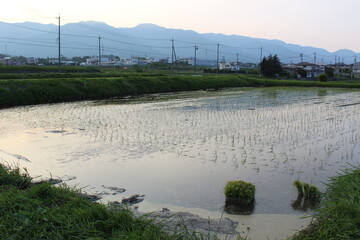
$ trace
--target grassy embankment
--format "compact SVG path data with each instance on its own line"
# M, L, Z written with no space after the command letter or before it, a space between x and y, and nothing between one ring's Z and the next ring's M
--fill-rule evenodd
M38 68L36 72L33 68L26 69L22 68L6 69L5 70L0 67L0 108L10 107L14 106L47 103L66 102L70 101L102 99L132 95L171 92L226 88L231 87L255 87L290 86L360 88L360 82L327 82L284 80L273 80L256 77L252 75L223 75L217 76L213 75L195 76L184 75L176 76L168 74L153 72L140 73L128 72L116 72L102 73L93 68L66 68L62 69L62 73L56 73L56 68L49 69L45 68Z
M135 217L131 211L125 208L113 205L108 206L94 203L80 195L80 190L72 189L64 185L57 187L51 185L47 182L39 184L32 184L30 175L25 171L20 171L19 168L8 168L0 164L0 239L9 240L25 239L30 240L49 239L53 240L62 239L78 239L99 240L103 239L152 240L152 239L161 240L205 239L205 236L197 233L192 233L185 231L170 235L162 225L154 224L154 220L148 217Z
M320 208L315 212L315 222L303 232L292 238L292 240L312 240L316 239L327 240L334 239L338 240L353 239L360 239L360 168L344 171L342 175L332 178L329 184Z

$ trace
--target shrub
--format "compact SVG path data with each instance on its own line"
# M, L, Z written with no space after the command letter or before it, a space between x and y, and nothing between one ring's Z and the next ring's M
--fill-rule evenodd
M319 75L318 78L319 82L327 82L328 78L328 76L324 73L323 73Z
M226 184L225 188L225 192L226 202L237 204L250 205L254 203L255 197L255 187L252 183L248 183L244 181L238 180L240 181L230 181Z

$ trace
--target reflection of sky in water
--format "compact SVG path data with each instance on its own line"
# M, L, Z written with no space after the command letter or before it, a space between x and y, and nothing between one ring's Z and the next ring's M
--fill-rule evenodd
M347 90L288 88L259 88L214 92L199 92L160 96L156 95L137 100L88 102L47 105L0 110L0 150L10 153L21 155L31 160L32 164L24 163L35 174L75 175L80 184L95 187L94 191L101 190L101 185L124 187L129 190L124 194L138 193L145 194L147 200L161 203L203 208L211 210L221 210L224 203L223 188L228 180L240 179L254 183L257 189L255 213L292 213L291 201L296 198L296 193L290 184L297 179L323 187L321 182L334 175L342 168L356 163L360 154L359 138L360 116L360 92ZM0 152L0 159L6 160L12 157Z

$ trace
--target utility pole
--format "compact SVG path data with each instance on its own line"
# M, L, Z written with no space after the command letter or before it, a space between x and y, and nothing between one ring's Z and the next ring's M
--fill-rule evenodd
M171 39L172 45L172 59L171 63L173 64L174 60L174 50L173 52L174 48L174 39Z
M314 62L316 65L316 52L314 52Z
M260 65L262 61L262 53L263 49L261 45L260 52Z
M195 57L194 60L195 72L196 74L197 60L197 56L196 51L197 53L198 47L197 48L196 43L194 47L194 51L195 55L194 53Z
M219 73L219 48L220 44L218 42L217 47L217 76Z
M205 54L206 56L205 57L206 61L205 59L206 65L207 68L208 64L208 52L207 54L208 49L205 49Z
M98 39L99 41L99 67L101 67L101 39L100 34Z
M60 35L61 37L60 33L61 34L60 30L60 26L61 18L60 20L60 15L59 13L58 22L58 62L59 70L60 72L61 62L61 42Z
M237 52L237 71L239 74L239 54Z
M357 56L354 56L354 63L357 63Z
M174 45L174 39L171 40L172 44L172 66L174 63L177 64L177 60L176 53ZM178 75L179 73L179 66L178 68Z
M303 61L303 53L300 54L301 62L302 64Z
M334 65L336 65L337 61L337 55L335 55L335 60Z

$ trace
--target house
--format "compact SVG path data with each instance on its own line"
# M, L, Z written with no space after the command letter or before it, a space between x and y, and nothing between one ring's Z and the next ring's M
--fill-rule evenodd
M222 60L219 64L219 69L222 70L238 71L240 70L240 67L238 63L231 62L231 63L223 61Z
M196 61L196 65L199 66L211 66L216 67L217 63L217 61L216 60L212 60L197 58ZM194 66L195 64L195 59L194 57L190 57L189 59L188 57L188 64Z
M354 63L352 67L352 74L354 78L360 78L360 62L356 62L358 63Z
M291 75L289 76L296 76L296 78L300 78L302 77L301 74L301 70L303 70L304 71L302 66L298 66L297 64L287 64L289 65L284 65L282 66L284 71L288 73L289 74Z
M126 58L120 59L120 60L123 66L124 65L128 66L131 65L137 65L139 63L139 59L134 57L130 57L132 58Z
M320 74L325 73L325 66L323 65L314 64L314 63L301 62L296 65L302 68L306 71L306 77L309 78L317 78Z
M9 57L5 57L5 58L0 59L0 64L3 65L11 65L15 66L14 65L18 66L21 65L25 65L19 60L13 59Z
M26 63L29 65L35 65L39 63L39 59L38 58L30 57L26 59Z
M352 77L351 76L351 65L348 65L344 63L340 62L332 65L331 66L334 70L334 76L348 78Z
M258 64L252 63L240 63L240 67L243 68L251 69L252 68L258 68Z
M90 58L86 59L86 65L89 66L99 65L99 58L95 57L94 58Z

